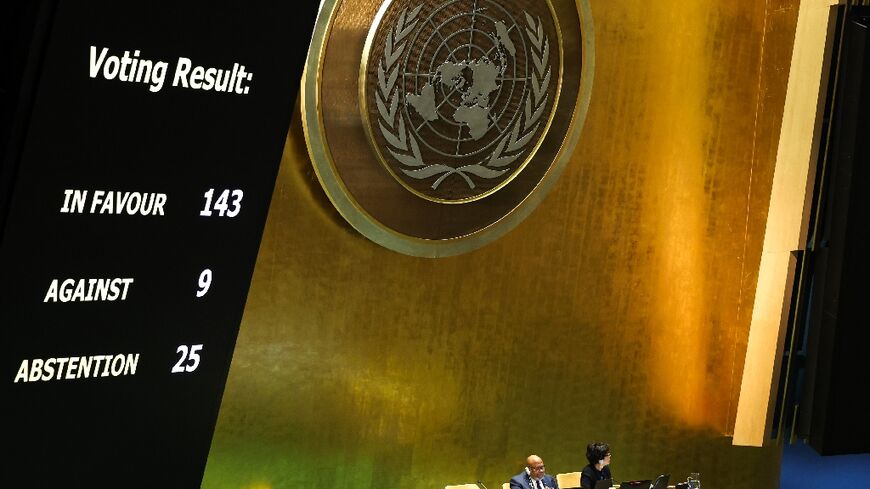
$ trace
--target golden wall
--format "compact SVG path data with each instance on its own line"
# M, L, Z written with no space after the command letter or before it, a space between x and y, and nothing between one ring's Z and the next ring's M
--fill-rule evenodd
M492 489L519 472L528 453L541 454L551 474L581 470L586 445L591 440L609 441L613 450L612 470L617 479L651 478L664 471L683 481L689 472L700 471L706 488L750 487L777 486L780 449L732 447L730 437L734 424L797 13L797 0L674 1L591 0L595 31L596 66L590 109L578 147L560 180L536 211L504 237L474 252L450 258L430 259L405 256L373 244L348 225L328 201L309 162L298 113L290 131L204 480L205 489L304 487L419 489L482 480Z

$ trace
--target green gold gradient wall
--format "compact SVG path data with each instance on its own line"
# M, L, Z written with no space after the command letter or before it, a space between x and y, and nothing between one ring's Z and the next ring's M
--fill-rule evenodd
M617 479L651 478L665 472L682 481L689 472L700 472L706 488L750 487L744 477L753 473L753 487L777 487L779 447L749 448L731 446L734 425L797 14L797 0L675 1L591 0L597 57L591 103L583 133L566 171L540 206L509 234L480 249L457 257L430 259L405 256L373 244L348 225L325 197L309 160L298 113L292 123L202 487L211 489L304 487L421 489L482 480L493 489L520 471L528 453L542 455L550 473L578 471L585 465L585 445L594 439L610 442L613 452L612 470Z

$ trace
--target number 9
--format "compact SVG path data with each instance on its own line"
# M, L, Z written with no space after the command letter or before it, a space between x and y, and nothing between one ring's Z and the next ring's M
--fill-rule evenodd
M212 271L209 269L204 269L201 273L199 277L198 284L200 288L196 293L196 297L203 297L208 291L210 287L212 280Z

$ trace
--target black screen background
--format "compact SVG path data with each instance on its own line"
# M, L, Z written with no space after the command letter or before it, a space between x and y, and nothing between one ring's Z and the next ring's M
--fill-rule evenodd
M59 1L50 21L45 54L35 84L34 102L16 171L0 249L0 330L2 361L4 467L0 481L42 488L59 484L71 487L198 487L201 480L287 130L316 13L317 2L240 2L218 1L151 2ZM138 372L133 376L12 383L22 359L140 353ZM168 194L165 217L60 213L65 189L158 192ZM90 45L117 55L140 49L140 58L169 62L163 90L152 94L147 85L88 77ZM195 65L231 68L236 61L254 75L248 96L171 87L177 57L189 57ZM134 277L126 301L43 303L52 279ZM206 190L243 189L242 211L237 217L200 217ZM170 374L179 357L178 345L204 344L200 366L192 373ZM207 267L215 274L209 292L199 300L195 295L199 274Z

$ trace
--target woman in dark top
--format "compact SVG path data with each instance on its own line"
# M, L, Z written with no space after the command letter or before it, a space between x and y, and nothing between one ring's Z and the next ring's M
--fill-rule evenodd
M609 467L611 460L611 452L608 443L594 442L587 445L586 457L589 463L582 471L581 478L581 487L584 489L594 489L596 482L600 480L609 479L613 479Z

